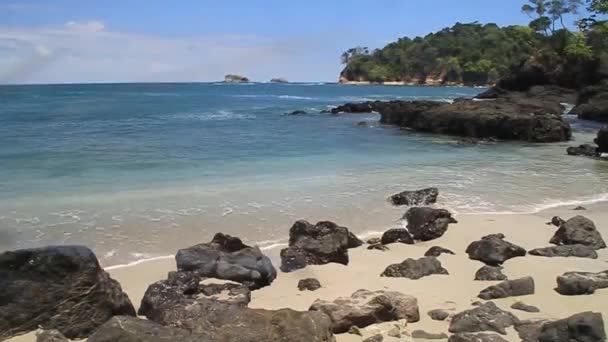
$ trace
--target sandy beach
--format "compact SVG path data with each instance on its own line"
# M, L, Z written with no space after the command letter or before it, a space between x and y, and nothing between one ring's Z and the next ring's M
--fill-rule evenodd
M484 215L461 215L456 217L459 223L451 226L445 235L439 239L414 245L396 244L389 245L390 251L368 250L364 247L349 250L350 262L348 266L334 264L312 266L290 273L279 273L272 285L252 292L251 308L277 309L286 307L298 310L307 310L316 299L332 300L342 296L348 296L358 289L379 290L392 290L415 296L418 300L421 317L420 322L408 324L404 331L405 336L416 329L434 333L448 333L449 319L443 322L431 320L427 312L434 309L444 309L454 314L469 308L476 301L479 291L496 282L474 281L474 273L484 264L469 259L464 251L469 243L491 233L504 233L507 240L528 249L550 246L548 242L557 227L545 224L555 215L567 219L580 214L592 219L603 236L608 236L608 203L598 203L586 206L586 211L574 211L573 206L550 209L534 214ZM586 296L563 296L554 291L557 276L568 271L581 271L598 272L607 269L608 249L598 250L599 259L569 258L548 258L529 255L507 261L504 265L504 273L511 279L532 275L536 284L535 295L494 300L501 308L512 312L521 319L560 319L582 311L608 312L608 290L598 290L595 294ZM173 257L143 262L132 266L108 268L109 272L114 279L118 280L137 308L148 285L156 281L166 278L166 274L176 268ZM454 251L456 255L442 255L438 258L450 274L429 276L418 280L380 277L381 273L387 265L400 262L407 258L420 258L430 246L440 246ZM390 322L361 329L364 337L383 332L386 341L397 340L385 335L398 322ZM298 280L310 277L318 278L323 287L315 292L297 290ZM520 301L540 308L540 313L531 313L510 309L511 304ZM279 249L265 251L277 268L280 263ZM347 334L337 335L337 341L360 341L363 337ZM10 341L35 341L34 333L10 339ZM520 341L514 328L509 328L506 338L512 341ZM608 325L608 315L604 315L605 324Z

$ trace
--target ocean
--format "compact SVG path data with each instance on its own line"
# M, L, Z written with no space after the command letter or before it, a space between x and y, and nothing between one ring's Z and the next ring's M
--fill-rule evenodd
M348 227L363 236L400 226L404 208L392 208L386 198L399 191L435 186L441 190L437 205L459 214L498 213L529 213L564 204L573 205L608 200L608 163L564 155L568 146L591 142L599 125L565 115L574 127L574 141L550 144L507 142L469 146L459 143L459 138L419 133L379 124L377 114L351 114L333 115L319 112L343 103L370 100L419 99L445 101L464 96L471 97L484 89L449 87L348 86L318 83L264 84L182 83L142 84L88 84L0 86L0 250L55 244L85 244L95 251L104 267L173 254L180 248L207 241L217 232L229 233L266 249L284 246L291 224L300 218L315 222L327 219ZM306 115L284 115L295 110L305 110Z

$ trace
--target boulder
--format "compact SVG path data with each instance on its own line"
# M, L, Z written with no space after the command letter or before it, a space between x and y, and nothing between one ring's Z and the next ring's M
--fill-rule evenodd
M36 342L69 342L69 341L62 333L57 330L53 329L49 330L43 330L36 333Z
M475 334L469 333L462 333L460 334L455 334L450 336L447 342L507 342L507 340L496 334L484 333L479 333Z
M528 305L520 301L519 301L510 306L513 309L531 313L537 313L541 311L536 306Z
M533 320L527 320L521 321L515 325L515 329L517 332L519 337L522 342L538 342L538 338L541 332L542 326L546 321L542 319L537 319Z
M544 323L537 341L542 342L570 342L574 341L597 342L606 341L606 336L603 319L601 313L589 312L583 312L558 321Z
M239 238L219 233L214 236L211 242L200 244L187 248L179 250L176 256L178 271L192 271L204 277L214 278L235 281L248 285L251 289L255 289L270 285L276 277L276 271L270 259L262 253L258 247L251 247L242 243Z
M322 287L321 286L320 281L314 278L307 278L305 279L301 279L298 283L298 289L301 291L307 290L310 291L314 291Z
M449 274L447 270L443 268L440 261L434 257L424 257L416 260L409 258L398 264L391 264L384 270L381 276L386 277L403 277L415 280L427 276L435 274L442 275L447 275Z
M187 330L171 327L166 327L151 321L127 316L115 316L101 326L88 338L87 342L173 342L177 341L184 342L211 342L220 341L213 339L209 334L193 335Z
M584 144L582 145L576 146L572 146L567 148L567 153L568 155L577 156L581 156L594 157L598 156L597 147L589 144Z
M558 245L571 245L580 244L590 246L596 249L606 248L606 245L600 233L596 228L593 222L587 218L582 216L575 216L561 225L549 242Z
M602 153L608 153L608 126L604 127L598 131L597 138L593 141L598 145L597 152Z
M443 340L448 338L448 335L444 333L430 333L423 330L416 330L412 331L411 336L414 340L418 339L429 340Z
M233 74L229 74L224 77L224 82L229 83L246 83L250 81L248 78L240 75Z
M408 230L401 228L388 229L383 235L382 234L381 243L385 245L388 244L395 243L414 244L414 240Z
M496 285L491 286L486 288L482 290L478 296L480 298L486 300L504 298L516 296L532 295L535 291L535 285L534 281L532 277L525 277L520 279L510 280L506 280Z
M422 190L410 191L404 191L398 194L392 195L389 199L393 205L398 206L412 206L427 205L435 203L437 199L439 193L437 188L427 188Z
M83 338L88 336L98 327L115 315L135 315L135 310L128 297L122 290L120 284L114 280L101 268L95 255L89 248L82 246L50 246L48 247L10 251L0 254L0 340L38 329L56 329L68 338Z
M575 257L597 259L598 257L597 253L593 247L579 244L573 245L561 245L543 248L539 248L531 250L528 252L530 255L547 257Z
M348 249L361 246L364 243L359 239L345 227L339 226L332 222L319 222L315 225L303 220L294 223L289 232L289 247L281 250L281 270L284 272L290 272L307 266L305 265L323 265L329 263L339 263L347 266L349 261L348 253Z
M320 300L315 301L309 309L314 312L321 312L330 317L334 333L342 333L346 332L353 326L363 328L376 323L403 320L410 322L416 322L420 320L417 298L397 292L358 290L349 297L342 297L331 302Z
M444 253L447 254L455 255L455 253L448 249L443 248L438 246L434 246L425 252L424 256L430 256L437 257Z
M475 276L475 280L482 281L499 281L506 280L507 276L502 273L502 266L491 266L485 265L476 272Z
M556 291L563 295L584 295L593 294L598 289L608 288L608 270L596 273L586 272L567 272L557 277L557 286Z
M466 310L455 315L453 317L450 323L449 332L454 333L470 333L488 331L496 332L505 335L506 333L506 328L514 325L519 322L518 318L511 313L500 309L492 302L486 302L472 309Z
M582 89L580 93L577 106L573 108L571 113L577 115L580 119L592 120L602 122L608 122L608 83L604 84L605 85L592 86Z
M516 245L504 240L505 236L502 234L493 234L482 237L481 240L473 242L467 247L466 252L471 260L477 260L491 266L497 266L512 258L526 255L526 250Z
M439 309L435 309L428 312L428 314L432 320L438 321L442 321L446 320L449 316L449 314L447 311Z
M407 221L407 228L414 240L429 241L440 237L447 231L449 223L457 223L457 221L452 217L450 212L444 209L436 209L425 207L413 207L408 210L404 216Z

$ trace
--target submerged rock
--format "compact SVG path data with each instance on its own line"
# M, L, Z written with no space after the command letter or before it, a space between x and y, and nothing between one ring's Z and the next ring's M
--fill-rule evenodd
M449 224L458 222L452 217L450 212L444 209L436 209L425 207L413 207L408 210L404 216L407 221L407 228L414 240L428 241L441 237L447 230Z
M472 309L467 310L454 315L450 323L449 330L452 333L463 333L491 331L506 335L506 328L514 325L519 322L519 319L511 313L500 309L492 302L486 302Z
M596 273L588 272L567 272L557 277L557 286L556 291L563 295L584 295L593 294L598 289L608 288L608 270Z
M583 312L558 321L550 322L543 324L541 331L538 337L538 342L570 342L574 341L597 342L606 341L606 336L603 319L601 313L589 312Z
M593 247L595 249L599 249L606 248L606 245L600 233L596 228L594 222L585 217L581 216L576 216L563 223L549 242L558 245L571 245L580 244Z
M507 276L502 273L503 268L500 266L491 266L485 265L476 272L475 276L475 280L482 281L497 281L506 280Z
M528 251L529 255L548 257L575 257L597 259L598 257L597 252L591 246L587 246L579 244L574 245L561 245L543 248L539 248Z
M305 278L307 279L303 279L298 282L298 289L301 291L307 290L310 291L314 291L322 287L321 286L320 281L314 278Z
M331 320L334 333L342 333L346 332L353 326L363 328L376 323L402 320L404 319L410 322L416 322L420 319L417 298L397 292L358 290L349 297L341 297L331 302L320 300L315 301L312 305L309 310L321 312L329 316Z
M10 251L0 254L0 340L38 329L56 329L68 338L83 338L88 336L98 327L114 315L135 315L135 311L127 295L123 292L119 283L111 278L100 266L95 255L89 248L82 246L50 246L48 247Z
M449 274L447 270L443 268L440 261L434 257L424 257L416 260L409 258L398 264L393 264L388 266L381 275L385 277L403 277L415 280L427 276L435 274L442 275L447 275Z
M568 155L577 156L583 156L594 157L598 156L597 147L587 144L582 144L584 145L574 146L568 147L566 151Z
M437 257L441 255L442 254L446 254L455 255L455 253L448 249L443 248L438 246L434 246L425 252L424 256L430 256Z
M412 191L404 191L398 194L392 195L389 199L393 205L400 206L410 206L427 205L435 203L437 199L439 193L437 188L428 188L420 190Z
M248 285L251 289L255 289L270 285L276 277L276 270L269 258L262 253L258 247L253 247L243 244L239 238L219 233L214 236L211 242L200 244L184 249L180 249L176 256L178 271L193 271L203 277L214 278L235 281Z
M485 300L504 298L516 296L521 296L534 294L535 290L535 285L534 281L532 277L525 277L520 279L510 280L506 280L496 285L491 286L481 291L478 297Z
M508 342L499 335L495 334L487 333L479 333L475 334L469 333L463 333L459 334L455 334L450 336L447 342Z
M327 221L319 222L315 225L303 220L294 223L290 230L289 247L281 250L281 270L284 272L289 272L306 267L308 265L323 265L329 263L339 263L347 266L349 261L348 253L348 249L361 246L364 243L359 239L345 227L339 226L332 222Z
M388 229L382 236L381 241L383 245L394 243L414 244L414 240L408 230L401 228Z
M285 114L288 115L292 116L297 115L303 115L307 114L307 112L302 110L297 110L293 111Z
M482 237L481 240L473 242L467 247L466 252L471 260L477 260L491 266L497 266L512 258L518 257L527 255L525 249L509 242L504 240L505 236L502 234L492 234Z

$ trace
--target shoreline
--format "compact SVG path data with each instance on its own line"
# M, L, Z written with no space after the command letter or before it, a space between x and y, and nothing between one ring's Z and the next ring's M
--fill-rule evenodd
M426 83L422 83L411 81L390 81L382 82L360 81L342 81L342 80L337 83L339 85L354 85L367 86L371 85L390 86L405 86L432 87L455 87L459 88L464 87L472 88L485 89L489 88L493 86L493 84L483 85L469 85L462 83L444 83L436 82Z

